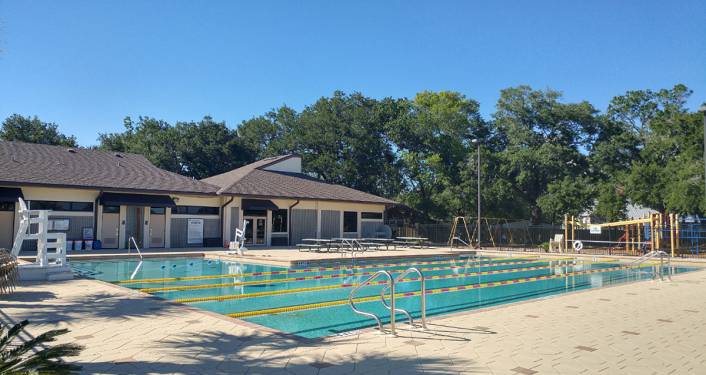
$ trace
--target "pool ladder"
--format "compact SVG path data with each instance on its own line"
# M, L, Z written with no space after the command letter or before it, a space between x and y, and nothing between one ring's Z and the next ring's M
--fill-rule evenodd
M375 320L381 333L385 332L383 325L379 317L372 313L363 311L357 308L354 301L355 293L360 289L378 279L382 274L388 281L381 291L380 295L383 306L390 311L390 334L396 335L395 320L396 313L401 313L407 316L410 325L414 327L413 319L410 313L406 310L395 307L395 284L401 282L405 276L413 272L418 273L421 286L421 317L422 329L426 329L426 293L425 278L419 269L411 267L395 278L386 270L380 270L376 272L367 279L352 290L349 295L349 305L354 312L361 315L369 317ZM387 303L386 294L389 289L389 304Z
M659 250L655 250L645 254L629 264L632 266L638 267L649 260L659 257L660 262L659 266L653 266L653 279L655 279L659 276L660 280L664 282L664 259L666 258L667 262L666 263L668 271L667 277L671 282L671 276L673 272L673 269L671 265L671 256L667 253L663 251Z

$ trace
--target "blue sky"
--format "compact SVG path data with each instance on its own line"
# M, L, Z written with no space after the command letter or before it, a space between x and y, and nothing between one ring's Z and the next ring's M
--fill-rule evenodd
M16 112L58 123L62 132L76 135L81 145L95 144L98 133L121 131L123 117L145 115L173 122L197 120L207 114L234 127L243 121L284 103L298 109L335 90L358 91L373 97L410 97L422 90L455 90L479 101L484 116L492 114L500 89L521 84L560 90L567 101L588 100L603 110L611 97L632 89L657 89L683 83L695 91L688 106L695 109L706 100L706 2L702 1L294 1L16 1L0 0L0 118Z

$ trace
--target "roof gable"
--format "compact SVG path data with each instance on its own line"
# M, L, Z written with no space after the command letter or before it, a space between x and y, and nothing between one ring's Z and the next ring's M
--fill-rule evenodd
M397 202L340 185L327 183L302 173L289 172L278 168L268 168L298 155L285 155L262 160L222 174L207 178L202 181L219 186L218 194L238 195L260 197L277 197L297 199L325 200L369 203L392 204Z

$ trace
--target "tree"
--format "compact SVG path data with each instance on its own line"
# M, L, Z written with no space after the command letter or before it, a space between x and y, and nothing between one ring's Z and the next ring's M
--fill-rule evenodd
M123 121L125 131L121 133L99 134L100 149L142 154L156 166L175 173L184 173L178 150L179 137L174 128L166 121L140 116L136 122L127 116Z
M291 151L292 147L289 143L289 136L294 128L298 126L299 118L299 114L291 108L286 106L282 106L265 114L243 122L237 129L237 134L241 145L252 155L254 159L260 159L273 156L281 155Z
M15 141L72 147L78 147L75 136L68 136L63 134L58 131L58 124L43 122L36 116L30 118L17 114L13 114L4 120L0 132L0 139L10 141Z
M224 122L215 122L211 117L207 116L198 122L178 122L173 126L165 121L141 116L136 123L129 117L125 118L124 123L125 131L121 133L101 134L99 138L101 149L142 154L158 167L193 178L200 179L222 173L241 166L254 160L255 155L244 147L240 143L236 132L226 126Z
M703 172L703 144L701 116L697 113L690 113L685 106L688 98L692 92L685 85L675 85L672 89L631 91L624 95L613 99L609 111L614 117L630 124L637 124L639 140L639 155L634 160L625 177L625 189L630 201L663 212L667 211L685 214L703 212L706 208L704 198Z
M198 179L202 179L237 168L252 161L252 156L238 141L236 132L228 128L224 122L215 122L211 117L207 116L198 122L178 122L172 130L175 135L176 151L180 169L178 173Z
M561 94L551 90L541 91L533 90L528 85L502 90L497 106L497 110L493 115L502 144L499 154L499 173L520 200L528 207L531 221L537 223L543 219L543 208L558 209L562 205L553 203L560 197L563 201L583 202L585 192L566 182L566 178L579 180L583 183L591 183L585 178L588 168L588 158L579 150L588 146L594 137L598 127L597 110L587 102L565 104L560 102ZM580 194L572 198L566 194Z
M427 92L417 94L408 111L395 121L391 122L387 129L389 136L399 151L401 172L404 176L405 188L401 196L403 202L426 214L429 219L446 219L454 215L467 215L475 211L476 197L475 178L468 179L470 166L475 166L473 139L478 139L483 143L490 135L480 115L478 102L456 92ZM459 172L463 169L467 172L463 175Z

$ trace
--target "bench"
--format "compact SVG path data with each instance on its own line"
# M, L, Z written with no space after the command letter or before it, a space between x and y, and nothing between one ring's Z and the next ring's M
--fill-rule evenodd
M305 251L310 251L314 250L319 251L317 250L323 248L323 246L322 245L314 244L297 244L295 245L299 250L300 252ZM306 249L308 250L303 250Z

